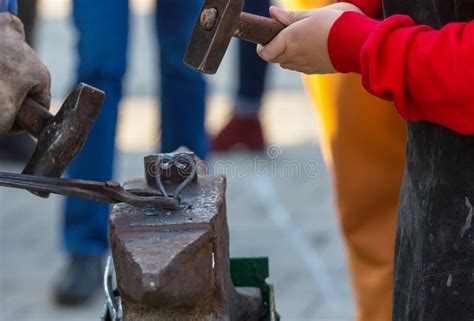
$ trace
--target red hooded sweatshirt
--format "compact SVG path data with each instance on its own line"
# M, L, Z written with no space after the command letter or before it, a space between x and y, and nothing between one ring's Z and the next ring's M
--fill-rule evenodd
M371 93L386 100L392 100L401 116L410 121L427 121L439 124L465 135L474 135L474 20L467 23L449 23L439 30L423 25L416 25L410 17L398 15L393 16L381 21L375 20L382 17L381 0L348 0L353 4L360 8L367 16L352 12L346 12L336 21L331 30L328 41L329 53L334 67L340 72L355 72L361 74L364 87Z

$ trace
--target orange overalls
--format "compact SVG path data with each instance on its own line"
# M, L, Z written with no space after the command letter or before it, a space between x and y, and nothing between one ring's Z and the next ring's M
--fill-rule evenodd
M381 100L368 94L362 86L360 76L353 74L339 74L320 76L304 76L306 87L319 115L321 123L321 144L326 162L333 174L340 222L343 235L348 251L348 260L355 295L357 311L356 321L392 321L392 311L393 265L397 209L405 159L406 128L404 120L398 115L392 103ZM308 9L330 4L330 0L284 0L290 10Z

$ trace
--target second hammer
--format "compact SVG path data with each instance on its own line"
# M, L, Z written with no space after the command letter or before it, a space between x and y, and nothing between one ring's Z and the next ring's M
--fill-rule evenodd
M275 36L285 28L283 24L273 19L242 12L244 4L244 0L206 0L195 28L185 56L184 61L189 67L202 72L212 74L216 73L218 69L232 38L235 37L248 41L264 45L268 44Z

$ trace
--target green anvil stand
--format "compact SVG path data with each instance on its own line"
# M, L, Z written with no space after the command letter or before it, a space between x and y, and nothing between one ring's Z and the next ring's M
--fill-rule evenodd
M259 288L262 292L263 301L266 311L265 315L258 321L280 321L280 317L276 311L275 304L275 298L274 287L266 282L266 280L269 276L268 258L236 258L230 260L231 275L234 286L239 287L254 287ZM108 308L105 305L102 321L112 321ZM115 288L114 295L119 296L118 292Z

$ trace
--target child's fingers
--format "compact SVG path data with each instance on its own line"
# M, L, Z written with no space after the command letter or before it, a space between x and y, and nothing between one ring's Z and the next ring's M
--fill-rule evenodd
M311 14L312 10L300 11L286 11L280 8L275 6L271 6L270 9L270 14L273 18L277 20L286 26L288 26L294 23L306 18Z
M270 15L275 19L282 23L283 25L287 26L291 24L291 18L289 12L283 10L278 7L274 6L271 6L269 12L270 10Z
M284 54L287 48L286 40L284 36L283 31L273 39L270 43L265 46L259 45L257 47L257 52L260 57L264 60L273 63L278 62L278 58Z

